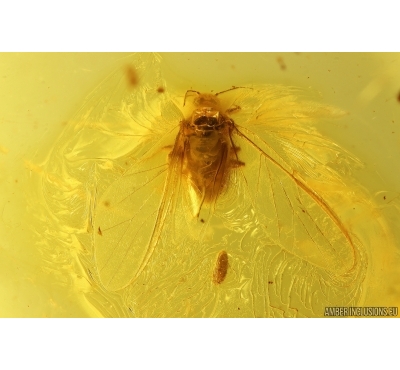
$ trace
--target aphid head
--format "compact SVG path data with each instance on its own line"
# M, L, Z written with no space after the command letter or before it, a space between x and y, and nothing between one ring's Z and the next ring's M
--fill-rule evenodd
M220 102L216 95L212 94L200 94L195 98L194 103L197 107L210 107L215 109L216 110L220 110Z
M218 95L206 93L201 93L197 91L193 90L188 90L185 95L184 100L183 106L185 107L188 102L189 106L197 108L208 107L210 107L216 110L221 111L221 105L220 101L217 96Z

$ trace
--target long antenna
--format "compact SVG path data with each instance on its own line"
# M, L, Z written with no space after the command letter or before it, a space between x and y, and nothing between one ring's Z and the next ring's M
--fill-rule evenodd
M220 94L231 91L237 89L254 89L250 87L232 86L231 88L217 93L214 95L217 96Z

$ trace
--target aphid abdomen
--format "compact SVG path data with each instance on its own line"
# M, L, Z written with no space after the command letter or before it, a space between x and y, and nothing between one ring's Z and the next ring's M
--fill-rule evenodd
M194 216L199 216L201 210L204 204L212 204L216 201L228 179L229 173L231 166L230 160L235 154L230 149L230 142L226 137L230 133L214 129L206 130L204 136L202 131L190 127L183 132L186 137L183 164L183 170L182 174L186 176L187 192L190 198L190 206Z

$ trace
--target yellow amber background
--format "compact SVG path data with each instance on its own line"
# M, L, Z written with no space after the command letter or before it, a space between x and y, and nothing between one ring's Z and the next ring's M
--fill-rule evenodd
M96 53L1 53L0 59L0 317L98 317L103 315L98 308L105 298L95 292L87 299L91 287L87 275L78 258L81 243L61 223L55 228L44 211L42 190L46 162L57 138L62 132L89 92L111 72L123 64L128 54ZM363 306L398 306L400 302L400 230L398 226L400 221L400 101L400 54L394 53L204 53L162 54L161 68L169 87L180 90L221 91L233 85L275 83L309 88L319 92L323 101L350 112L349 118L321 130L324 134L355 155L366 165L352 174L369 196L369 206L359 218L347 222L364 224L363 230L370 230L361 236L371 245L367 249L369 261L367 278L369 289L363 298ZM108 303L113 316L124 315L118 307L120 300L118 293L113 293ZM65 180L60 173L60 183Z

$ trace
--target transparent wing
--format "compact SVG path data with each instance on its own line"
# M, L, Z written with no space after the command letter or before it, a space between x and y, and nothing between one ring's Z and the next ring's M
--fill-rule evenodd
M240 107L239 113L231 116L237 125L237 130L233 136L234 144L240 148L239 155L245 165L237 170L237 175L245 185L255 213L271 244L279 245L283 250L319 269L332 284L356 285L361 283L365 275L366 261L362 246L342 222L333 205L337 205L346 200L347 191L342 176L361 164L358 160L334 143L320 135L314 124L323 124L324 120L332 119L344 114L334 108L306 100L296 91L283 87L273 86L262 90L245 89L235 96L234 104Z
M76 161L90 158L112 160L120 158L137 150L134 157L139 158L147 150L156 144L160 137L166 132L171 130L178 124L181 117L181 113L172 102L170 92L163 89L161 94L159 88L166 85L161 76L159 67L160 58L157 54L149 53L142 53L123 58L118 63L118 68L103 80L88 96L80 109L68 124L72 128L74 140L70 140L67 155L67 159ZM134 70L138 82L133 87L129 82L129 70Z
M109 290L119 290L131 283L145 268L155 248L160 242L161 234L165 225L167 215L173 212L181 186L181 165L183 154L183 142L180 135L178 135L173 149L167 162L167 153L158 147L154 148L147 156L137 163L123 176L112 184L102 196L96 209L95 220L95 228L97 232L95 238L95 261L102 284ZM167 143L172 136L168 136Z
M316 96L302 89L275 85L259 87L245 88L229 91L226 98L227 104L226 108L233 106L239 107L232 115L234 122L250 131L265 143L263 150L287 170L292 172L296 171L303 176L325 182L341 182L343 175L347 175L356 168L362 166L361 162L347 151L320 134L320 130L325 124L346 116L346 112L334 107L316 102Z
M60 209L60 217L63 223L82 230L90 229L88 210L92 208L92 199L95 186L101 193L107 185L110 173L119 174L126 170L126 158L137 160L151 148L155 146L164 133L173 129L181 118L181 113L171 101L169 90L158 92L158 88L165 85L159 69L160 58L157 54L143 53L122 57L117 63L113 72L108 75L87 96L79 109L69 121L65 123L65 128L55 144L50 156L53 160L46 165L45 197L51 209ZM129 82L127 71L130 67L137 75L137 84L133 87Z
M320 193L321 185L317 188L315 183L307 183L299 173L284 167L279 162L279 158L275 158L267 154L263 149L268 145L246 129L241 130L242 139L236 140L244 146L246 141L253 149L253 153L257 158L240 169L260 221L264 226L269 238L284 249L304 260L329 272L333 275L344 275L359 266L359 254L349 232L333 209Z
M83 233L93 232L95 236L94 253L101 280L111 290L120 289L133 278L148 257L147 250L151 237L156 240L162 225L161 220L171 206L167 201L174 201L169 187L164 188L168 178L168 183L178 182L175 176L179 154L169 164L167 159L177 135L182 114L173 102L160 71L160 56L152 53L140 53L120 58L115 69L87 96L81 107L66 125L63 135L58 139L53 156L62 160L52 162L47 168L49 174L45 189L47 194L52 194L47 199L53 208L63 206L61 216L66 223ZM122 262L120 273L114 276L113 269L118 267L120 255L132 253L126 244L129 237L144 244L132 266ZM134 226L130 229L125 228L129 223ZM140 226L143 232L135 234ZM116 252L109 258L110 251Z

